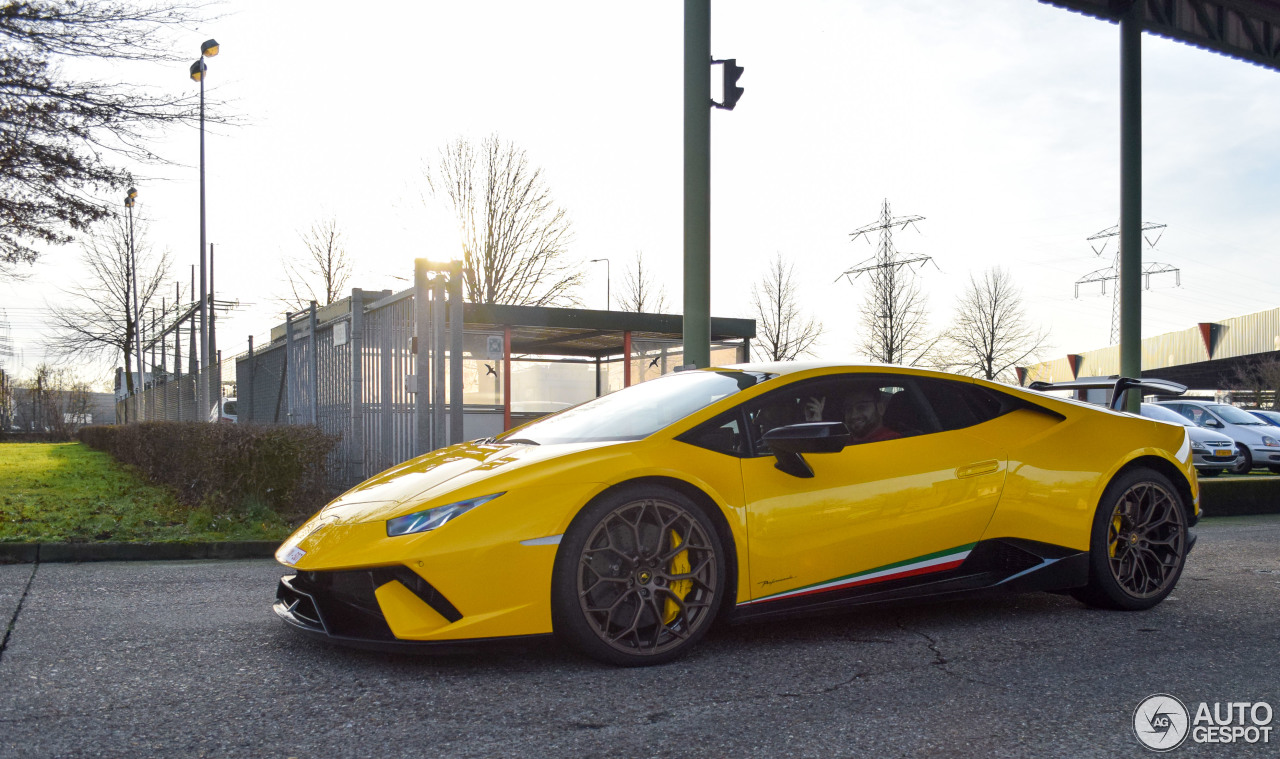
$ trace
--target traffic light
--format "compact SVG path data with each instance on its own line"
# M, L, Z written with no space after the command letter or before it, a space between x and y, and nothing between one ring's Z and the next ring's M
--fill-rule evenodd
M712 63L722 63L723 83L723 91L724 103L711 102L714 107L732 110L744 92L744 88L736 84L744 71L744 67L738 66L735 59L727 59L723 60L713 60Z

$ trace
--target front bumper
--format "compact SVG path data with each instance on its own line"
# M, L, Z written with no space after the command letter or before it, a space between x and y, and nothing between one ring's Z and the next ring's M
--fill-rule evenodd
M1233 448L1229 457L1216 456L1211 454L1194 453L1193 458L1193 465L1198 469L1203 470L1210 469L1227 470L1235 468L1240 462L1240 456Z
M280 578L273 610L290 627L309 636L352 647L380 650L423 652L433 651L458 652L498 643L519 645L549 636L545 635L529 635L447 640L405 640L396 637L383 613L379 600L379 590L394 583L411 593L449 624L462 620L462 614L431 585L406 567L393 566L372 569L300 572Z

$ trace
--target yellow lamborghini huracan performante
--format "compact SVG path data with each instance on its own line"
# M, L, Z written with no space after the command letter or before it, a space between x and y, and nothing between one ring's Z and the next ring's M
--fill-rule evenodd
M1090 606L1127 610L1150 609L1172 592L1195 538L1189 531L1200 516L1198 488L1186 428L1038 392L938 372L896 367L796 363L741 365L676 373L589 401L491 438L456 445L413 459L358 485L322 509L281 546L275 557L295 573L281 578L274 609L291 627L328 639L362 646L433 648L555 634L591 657L623 665L662 663L688 652L718 619L736 622L877 603L1003 591L1066 591ZM1116 408L1126 391L1181 392L1174 383L1113 378Z

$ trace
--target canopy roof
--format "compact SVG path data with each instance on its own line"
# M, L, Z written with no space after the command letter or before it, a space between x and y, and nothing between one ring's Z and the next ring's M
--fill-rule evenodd
M1140 7L1142 29L1154 34L1186 43L1280 72L1280 0L1136 0ZM1125 0L1039 0L1047 4L1075 11L1100 19L1117 22L1130 3Z

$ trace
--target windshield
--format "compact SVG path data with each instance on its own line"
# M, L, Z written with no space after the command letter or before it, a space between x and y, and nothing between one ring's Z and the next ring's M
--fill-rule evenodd
M1214 404L1207 407L1224 421L1231 424L1240 425L1267 426L1264 422L1245 411L1225 404Z
M1162 421L1169 422L1185 426L1195 426L1192 422L1181 415L1167 408L1151 404L1141 404L1141 415L1150 418Z
M639 440L715 402L777 376L765 373L724 370L680 372L617 391L550 416L499 437L498 441L543 444Z

